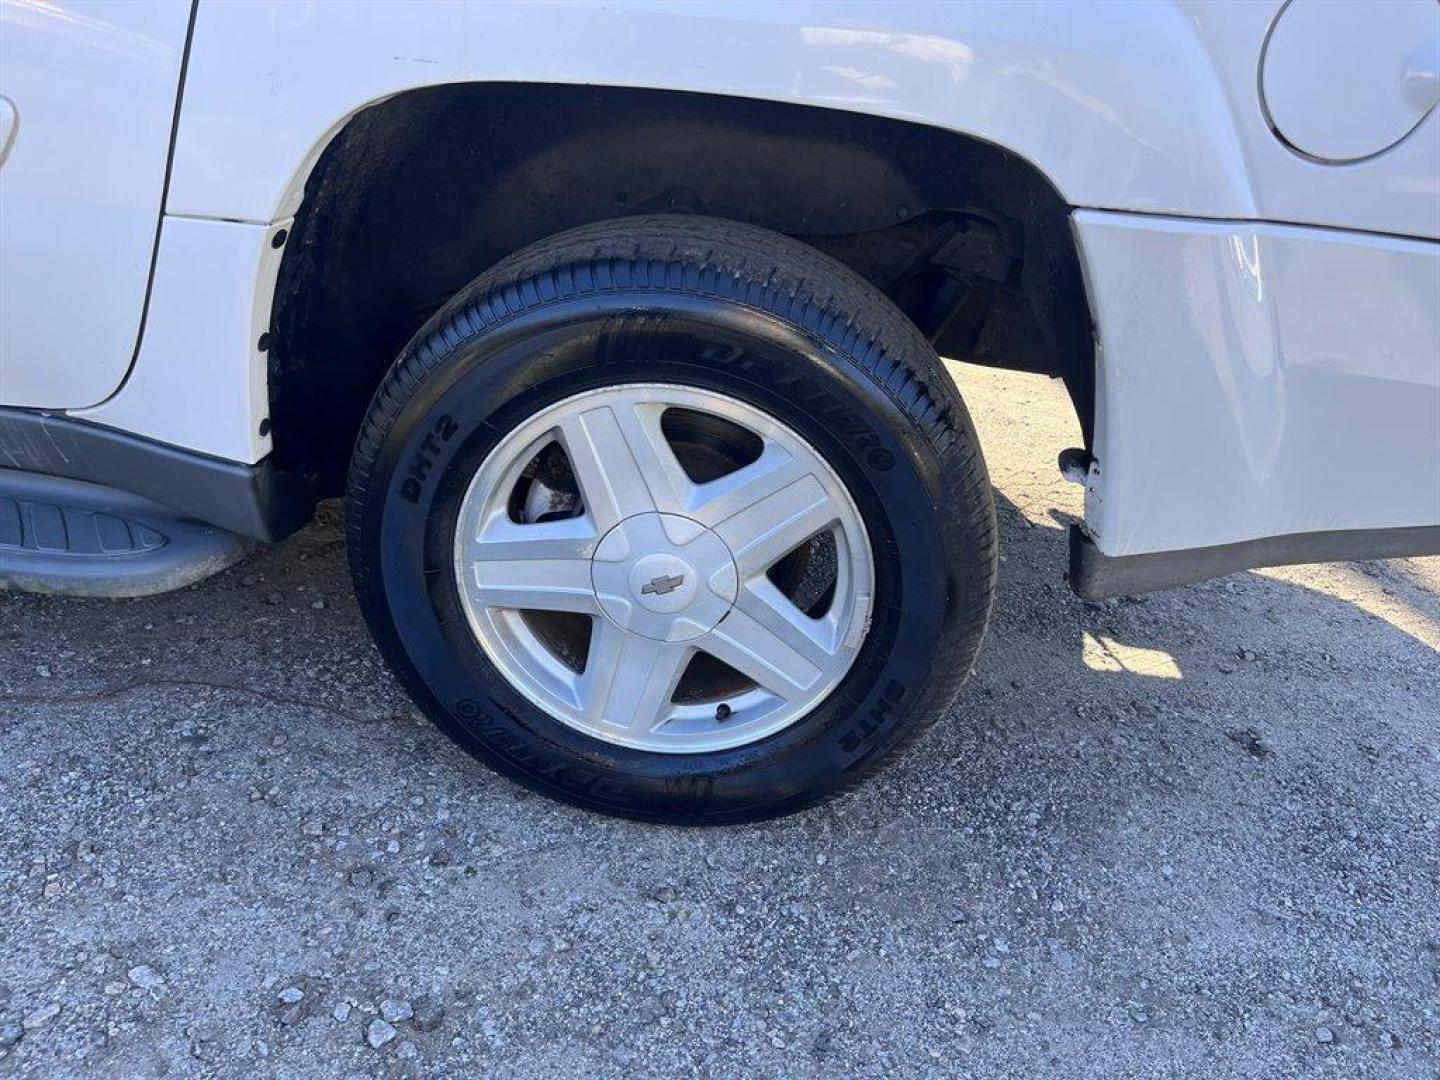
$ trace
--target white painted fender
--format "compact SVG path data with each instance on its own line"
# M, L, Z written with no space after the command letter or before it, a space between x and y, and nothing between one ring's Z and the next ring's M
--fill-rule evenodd
M327 142L357 110L403 90L461 81L541 82L663 88L782 101L889 116L986 138L1030 160L1077 206L1217 218L1264 218L1440 238L1440 184L1432 164L1440 153L1440 126L1433 117L1387 160L1339 170L1302 159L1276 140L1266 124L1256 86L1261 49L1280 0L1239 4L1098 2L938 3L867 0L767 4L698 0L688 3L435 0L427 3L283 3L200 0L168 202L168 212L267 223L293 215L310 168Z

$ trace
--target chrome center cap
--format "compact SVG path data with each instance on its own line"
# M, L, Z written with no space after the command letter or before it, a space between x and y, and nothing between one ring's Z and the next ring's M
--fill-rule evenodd
M591 562L592 585L603 612L624 630L657 640L679 643L709 632L731 609L738 591L738 573L729 549L716 533L680 514L642 513L619 522L600 539Z

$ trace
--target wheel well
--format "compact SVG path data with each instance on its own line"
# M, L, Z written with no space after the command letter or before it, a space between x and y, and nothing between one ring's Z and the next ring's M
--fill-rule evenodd
M822 108L673 91L525 84L459 84L405 92L359 112L326 147L309 176L284 254L272 311L268 375L276 467L318 475L323 491L338 492L368 399L404 343L442 303L491 264L533 241L576 225L638 212L700 213L751 222L802 239L852 267L890 296L948 356L1064 377L1089 445L1093 394L1093 335L1066 204L1043 174L1026 161L989 142L902 121Z

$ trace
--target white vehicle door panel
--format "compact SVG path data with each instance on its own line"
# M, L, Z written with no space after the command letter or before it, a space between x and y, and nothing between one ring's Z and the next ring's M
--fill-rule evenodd
M153 256L191 5L183 0L134 0L128 3L21 0L0 0L0 93L12 103L17 120L11 147L0 169L0 404L49 408L83 407L104 399L121 383L134 355Z

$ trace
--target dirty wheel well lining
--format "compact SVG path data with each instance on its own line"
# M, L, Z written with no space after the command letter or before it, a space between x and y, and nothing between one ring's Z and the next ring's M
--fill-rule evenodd
M323 490L338 491L366 403L403 344L438 307L483 270L534 240L581 224L636 213L699 213L751 222L804 240L847 264L893 298L946 355L1064 377L1088 441L1093 390L1093 343L1066 203L1040 172L1026 161L991 143L906 122L807 106L667 91L523 84L463 84L406 92L357 113L322 153L306 184L282 262L272 313L268 356L272 427L277 467L317 475Z

